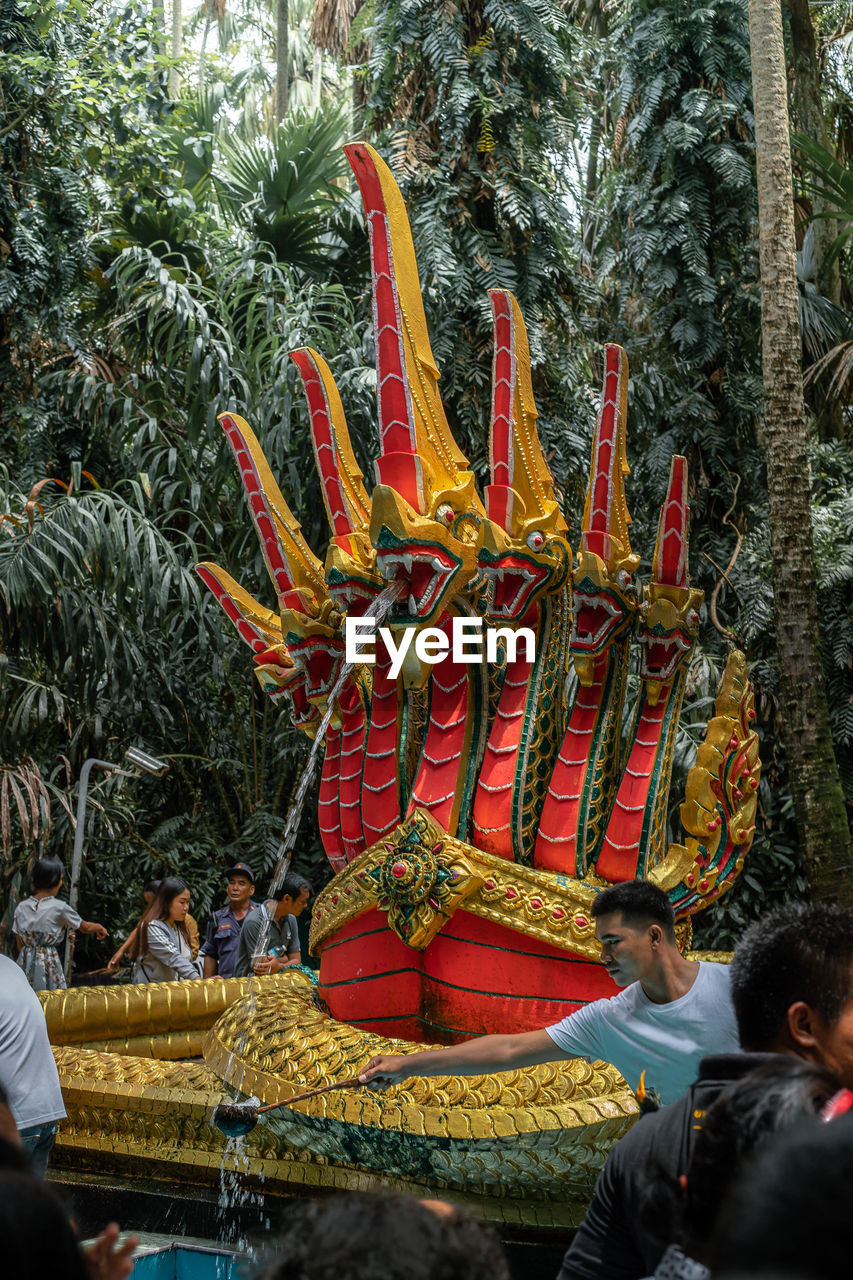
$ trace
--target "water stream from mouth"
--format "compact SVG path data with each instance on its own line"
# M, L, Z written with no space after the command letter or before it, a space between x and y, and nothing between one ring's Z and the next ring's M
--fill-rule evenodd
M300 778L295 789L279 845L268 896L273 897L279 890L290 868L305 801L315 775L325 737L345 686L354 669L354 664L343 661L329 696L325 712L320 722ZM222 1160L220 1207L222 1211L241 1202L243 1195L243 1180L248 1169L248 1156L244 1154L242 1145L236 1147L230 1138ZM242 1031L229 1058L224 1074L230 1085L234 1102L242 1091L243 1073L235 1070L236 1060L243 1057L248 1041L249 1030L254 1018L259 988L256 975L251 972L246 992L246 1007ZM369 614L379 627L404 587L403 582L391 581L370 605ZM262 924L255 948L255 954L267 954L272 920L264 903Z
M233 1137L228 1139L223 1157L220 1174L220 1192L217 1204L218 1240L244 1253L250 1250L249 1231L253 1233L270 1227L270 1216L265 1211L265 1195L263 1187L251 1187L247 1178L250 1168L251 1158L245 1147L245 1138ZM265 1179L262 1173L258 1179L262 1185Z
M277 852L277 859L272 875L271 892L277 891L290 868L293 850L308 790L313 780L326 734L344 688L354 669L353 663L343 662L333 687L328 695L327 708L319 725L304 768L296 787ZM374 618L377 627L383 622L394 602L404 589L404 582L391 581L371 604L369 617ZM266 930L259 938L259 946L269 938L269 919L265 920Z

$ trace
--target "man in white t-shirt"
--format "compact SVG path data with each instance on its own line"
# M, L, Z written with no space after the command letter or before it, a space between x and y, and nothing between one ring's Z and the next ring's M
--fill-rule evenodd
M530 1065L579 1057L613 1063L633 1089L646 1070L645 1087L654 1089L666 1104L681 1096L696 1077L699 1060L707 1054L740 1051L726 965L685 960L676 946L672 908L664 892L644 881L630 881L603 889L591 908L602 959L615 983L625 989L616 996L591 1002L554 1025L539 1031L486 1036L449 1047L406 1055L380 1055L373 1058L359 1076L360 1082L382 1088L416 1075L466 1075L511 1070Z
M42 1006L21 968L8 957L0 955L0 1083L7 1093L11 1110L23 1145L29 1154L33 1170L39 1177L44 1177L56 1138L57 1122L66 1116L57 1069L50 1045Z

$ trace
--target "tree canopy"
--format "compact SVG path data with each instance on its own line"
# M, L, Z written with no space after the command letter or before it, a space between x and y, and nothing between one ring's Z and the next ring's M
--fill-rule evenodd
M409 202L427 314L453 429L483 475L491 368L490 286L516 292L529 329L541 433L573 533L578 524L604 341L622 343L631 363L629 418L630 501L639 546L651 548L671 453L685 452L691 471L691 578L706 591L683 731L677 744L672 817L730 644L745 647L756 692L764 766L756 841L743 876L702 936L709 945L727 945L768 901L808 891L792 797L773 615L761 335L757 192L749 35L745 0L680 1L427 0L178 6L184 52L167 51L161 8L144 0L4 0L0 7L0 373L5 391L0 427L0 816L5 927L35 852L71 853L75 782L88 755L118 761L132 742L171 762L163 780L102 777L91 788L84 912L120 932L133 922L143 881L164 871L185 874L204 915L229 858L270 867L306 747L256 689L242 644L194 577L193 563L212 556L265 601L265 571L216 415L228 408L250 419L311 545L321 555L327 539L304 407L286 353L307 342L324 352L342 392L357 454L370 457L376 428L365 227L340 146L364 136L387 158ZM793 201L819 624L834 752L848 808L853 802L853 325L853 167L849 5L785 7L794 154ZM320 884L326 873L308 802L296 862ZM105 949L85 939L83 961L102 964ZM275 81L287 78L286 111Z

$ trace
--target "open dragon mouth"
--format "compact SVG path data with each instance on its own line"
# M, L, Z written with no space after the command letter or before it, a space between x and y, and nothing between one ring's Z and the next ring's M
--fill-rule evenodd
M319 719L319 713L317 708L309 702L304 684L296 683L289 686L286 691L290 695L292 703L294 728L304 729L317 723Z
M481 559L480 567L489 584L488 611L492 617L507 619L518 618L526 611L536 590L547 579L549 571L546 567L520 556L505 554L490 563Z
M307 696L311 699L321 698L330 694L338 677L343 656L343 648L340 642L317 637L304 639L289 645L290 651L299 663L304 673Z
M692 641L676 631L665 637L640 632L641 644L640 678L665 683L672 679L679 664L692 647Z
M574 590L574 622L571 639L571 650L583 653L597 654L601 651L626 619L625 611L603 594L593 595Z
M441 599L445 589L462 562L436 545L420 546L400 542L400 548L377 548L377 564L384 580L404 583L409 592L402 591L389 610L392 619L423 619L431 614Z
M344 611L350 612L354 611L361 612L372 604L379 594L379 588L360 580L348 579L340 583L328 582L329 592L336 604Z
M374 601L380 592L381 584L374 582L370 578L346 574L337 568L333 568L327 573L326 584L330 594L337 605L344 611L354 610L361 612Z

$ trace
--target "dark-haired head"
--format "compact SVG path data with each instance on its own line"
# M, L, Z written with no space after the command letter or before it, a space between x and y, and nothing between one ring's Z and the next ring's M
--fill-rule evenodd
M20 1173L31 1174L31 1164L27 1153L22 1146L16 1132L16 1136L14 1140L0 1131L0 1170Z
M853 1254L853 1214L849 1211L853 1194L853 1115L846 1115L827 1124L803 1123L772 1141L733 1187L728 1198L711 1252L713 1275L775 1276L780 1273L801 1276L814 1280L848 1280Z
M143 895L149 903L152 903L158 892L162 882L162 879L152 879L147 882L143 890Z
M34 864L31 875L31 890L35 892L53 889L60 885L64 874L64 866L59 859L51 857L44 857L37 860Z
M0 1169L0 1240L2 1244L3 1274L18 1280L45 1280L49 1277L60 1277L64 1280L88 1280L88 1271L71 1226L67 1213L58 1197L41 1181L29 1174L11 1169Z
M659 925L668 941L675 942L674 912L666 894L656 886L642 880L634 880L615 884L603 890L594 900L591 909L591 915L596 919L619 913L624 923L636 928L655 924Z
M158 885L152 905L153 919L167 919L169 915L169 910L175 898L184 892L188 890L188 886L184 880L178 877L165 877Z
M654 981L660 976L662 964L681 962L676 945L672 909L665 894L655 886L639 881L630 881L611 886L599 894L593 901L591 913L595 919L595 936L601 946L601 960L616 985L624 987L636 982Z
M705 1262L717 1231L719 1217L731 1187L740 1174L775 1135L808 1117L817 1117L838 1089L838 1081L827 1069L792 1057L779 1056L727 1087L710 1106L697 1133L684 1188L665 1174L648 1177L648 1194L642 1212L644 1228L663 1243L678 1242L690 1256Z
M386 1280L509 1280L509 1270L495 1230L448 1206L440 1211L405 1195L352 1193L319 1201L296 1201L288 1207L286 1231L272 1250L260 1280L376 1280L377 1275Z
M177 877L166 877L159 884L155 897L141 918L133 954L135 959L147 952L148 938L148 927L151 922L157 920L169 920L171 907L177 897L188 890L186 882ZM188 942L189 935L183 919L173 922Z
M279 885L271 887L270 891L267 896L268 900L272 900L280 902L286 897L297 901L306 889L310 896L311 886L308 880L296 872L288 871Z
M731 989L742 1049L749 1051L786 1051L827 1065L847 1087L853 1087L853 910L826 904L782 907L762 918L748 930L736 949L731 967Z

